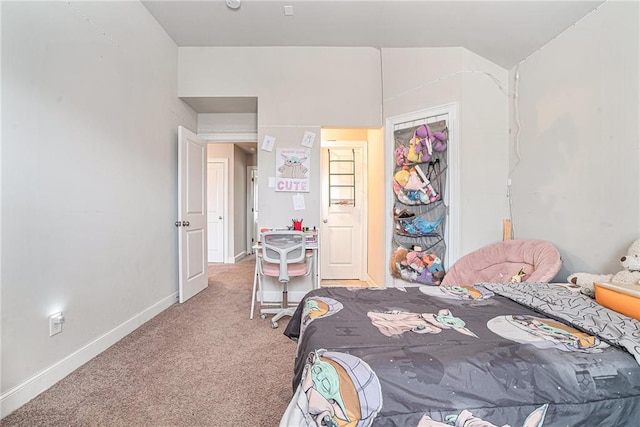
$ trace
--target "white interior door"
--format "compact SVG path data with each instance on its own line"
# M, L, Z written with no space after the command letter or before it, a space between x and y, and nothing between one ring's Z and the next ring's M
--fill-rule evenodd
M207 224L206 217L207 195L206 167L207 161L206 142L192 132L180 126L178 132L178 145L179 149L178 162L178 204L179 208L177 225L179 232L179 302L184 302L207 287L208 283L207 264L206 256L207 252Z
M226 210L224 193L227 183L226 165L223 159L208 161L207 168L208 172L207 176L208 188L207 210L208 232L208 262L224 262L224 219L226 215Z
M366 201L364 197L366 181L364 162L365 143L343 143L335 142L339 145L326 146L323 142L322 155L322 214L320 256L321 279L366 280L366 242L364 234L366 222Z

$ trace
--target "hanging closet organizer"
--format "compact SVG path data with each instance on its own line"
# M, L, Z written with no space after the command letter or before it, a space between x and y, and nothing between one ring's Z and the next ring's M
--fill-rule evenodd
M430 121L426 119L418 123L394 131L394 172L392 182L394 197L393 217L394 223L391 263L391 275L404 281L430 285L439 285L445 274L443 263L446 252L445 229L448 210L444 196L446 191L448 134L447 120Z

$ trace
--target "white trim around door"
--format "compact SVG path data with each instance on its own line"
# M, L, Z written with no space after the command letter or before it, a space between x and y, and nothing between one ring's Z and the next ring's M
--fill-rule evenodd
M446 187L446 197L448 213L445 229L445 240L447 244L444 262L445 271L458 260L461 243L460 231L460 168L459 127L457 116L458 107L456 103L452 103L387 118L385 122L385 151L387 160L385 170L385 181L388 185L385 189L386 211L384 228L385 238L385 258L386 266L390 265L390 259L392 251L392 232L394 225L392 214L394 203L394 194L392 187L394 168L394 128L403 124L433 118L447 117L449 132L448 155L448 179ZM387 268L385 274L385 283L393 284L397 279L391 276L390 268Z

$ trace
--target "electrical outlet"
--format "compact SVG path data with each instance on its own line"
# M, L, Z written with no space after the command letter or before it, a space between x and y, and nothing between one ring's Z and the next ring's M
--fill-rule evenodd
M49 316L49 336L53 336L62 332L62 327L64 320L63 313L61 312Z

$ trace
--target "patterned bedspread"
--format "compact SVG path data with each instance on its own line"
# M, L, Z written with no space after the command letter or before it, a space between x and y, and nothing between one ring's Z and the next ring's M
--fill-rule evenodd
M293 387L294 395L279 425L284 426L610 426L640 425L640 343L640 323L598 305L592 300L560 284L512 283L441 287L433 286L397 288L327 288L311 291L299 305L284 334L298 341Z

